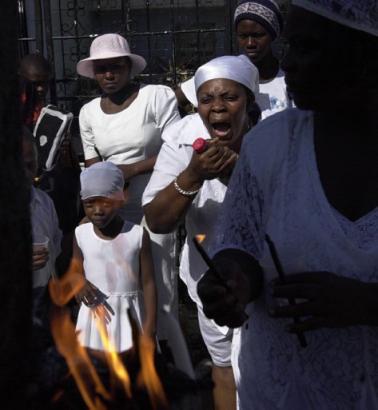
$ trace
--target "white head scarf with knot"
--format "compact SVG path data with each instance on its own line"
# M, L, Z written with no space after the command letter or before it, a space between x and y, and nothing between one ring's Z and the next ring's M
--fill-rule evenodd
M292 0L292 4L329 19L343 25L351 28L369 33L375 36L378 36L378 0Z
M123 190L125 181L122 171L114 164L110 162L100 162L92 165L84 170L80 175L81 189L80 195L82 200L88 199L94 197L104 197L112 199L124 201L125 199Z
M217 79L227 79L232 80L241 84L248 88L255 96L259 91L259 74L257 69L251 62L248 57L244 55L239 56L225 56L216 58L201 66L197 70L194 78L196 93L197 93L202 84L210 80Z

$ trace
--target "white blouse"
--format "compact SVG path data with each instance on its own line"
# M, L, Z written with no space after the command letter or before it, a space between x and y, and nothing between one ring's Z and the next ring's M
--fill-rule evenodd
M208 250L208 244L212 242L217 216L227 188L219 179L205 181L192 203L185 217L185 224L187 231L187 236L183 247L180 268L180 276L187 286L189 294L196 303L200 303L197 293L197 283L207 269L205 264L192 243L192 238L198 234L206 234L206 239L203 244L204 248ZM210 136L198 113L185 117L167 130L163 135L164 143L159 154L154 170L143 196L143 206L147 205L161 190L165 188L189 165L193 152L192 144L199 136L209 140Z
M291 108L294 106L292 101L289 97L287 92L287 88L284 76L284 72L280 69L275 78L270 81L264 82L260 82L259 87L259 92L256 96L256 100L261 110L261 119L263 120L270 116L283 110L287 108Z
M118 113L112 114L105 114L100 106L101 98L96 98L83 106L79 116L80 131L86 160L98 157L99 153L103 159L118 164L131 164L157 155L162 143L161 134L169 125L180 119L177 107L177 102L174 92L168 87L160 85L145 85L140 88L138 95L130 106ZM141 202L141 197L151 173L135 176L130 182L128 190L128 202L126 206L126 215L129 220L138 223L142 217Z
M222 215L218 223L217 250L224 248L242 248L257 258L264 271L266 284L278 276L264 238L267 232L275 244L284 269L288 273L315 271L328 271L367 282L378 282L378 207L353 223L331 206L324 193L318 172L313 139L313 116L311 112L290 109L269 118L253 129L245 138L240 158L229 185ZM240 377L237 381L241 410L276 409L369 410L378 409L378 327L358 326L336 329L322 329L306 333L308 347L301 348L295 335L285 332L285 325L292 322L287 319L273 319L268 314L270 295L266 285L264 294L260 299L248 306L249 320L242 329L239 355L235 364L239 369Z

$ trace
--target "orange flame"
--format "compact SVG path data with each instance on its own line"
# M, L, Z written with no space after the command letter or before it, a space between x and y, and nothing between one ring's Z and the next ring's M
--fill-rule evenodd
M75 331L75 327L70 318L69 312L65 310L61 310L61 312L56 314L54 319L51 325L52 333L57 349L65 359L70 370L75 380L83 399L90 410L106 410L106 408L100 399L100 396L105 399L109 400L110 396L101 381L90 359L86 350L79 344Z
M139 348L141 368L138 378L138 383L141 387L143 384L146 388L150 398L151 403L154 409L156 409L157 404L164 408L168 408L167 400L162 385L155 368L154 361L155 342L148 336L140 333L139 342Z
M49 283L49 290L51 297L52 301L57 305L61 307L65 305L82 289L85 284L85 278L80 263L74 259L72 259L68 270L63 277L58 279L54 277Z
M102 343L104 347L106 360L107 360L110 371L120 380L128 397L131 398L132 394L131 391L131 384L129 375L118 354L115 347L109 338L105 323L105 317L104 312L100 309L96 310L95 320L96 326L99 332Z
M69 311L64 307L85 285L85 278L81 263L73 259L67 272L62 278L50 280L49 289L52 300L57 306L54 310L54 315L51 321L52 334L57 348L65 359L85 403L90 410L107 410L104 401L111 401L112 397L106 389L96 371L85 348L80 344L75 331L75 326L70 317ZM133 329L133 344L139 352L141 368L137 381L139 386L145 386L150 398L151 403L154 409L161 408L168 408L167 400L162 385L155 368L154 357L155 345L152 339L142 334L138 337L139 332L129 313L131 325ZM95 322L104 348L105 357L112 375L119 380L127 395L130 399L132 394L130 377L118 353L108 337L104 312L99 305L96 310Z
M206 239L206 235L204 234L199 234L195 236L196 239L200 244Z

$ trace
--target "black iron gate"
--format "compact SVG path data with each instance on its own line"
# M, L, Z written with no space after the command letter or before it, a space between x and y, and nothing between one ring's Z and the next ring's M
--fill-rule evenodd
M236 1L222 0L64 0L18 0L20 29L19 50L21 55L39 50L49 59L53 68L54 81L52 85L51 96L59 106L77 113L83 102L96 95L98 91L93 81L78 78L75 68L78 60L87 56L91 40L98 35L110 32L118 32L128 39L133 52L143 55L149 64L142 76L142 82L161 83L173 86L189 77L199 65L216 56L233 53L232 26L232 16Z

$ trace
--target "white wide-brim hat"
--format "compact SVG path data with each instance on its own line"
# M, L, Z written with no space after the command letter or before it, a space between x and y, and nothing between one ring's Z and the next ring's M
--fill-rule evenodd
M126 39L120 35L115 33L110 33L99 36L93 40L90 49L90 55L88 58L81 60L77 63L77 73L82 76L94 79L95 77L93 66L93 61L96 60L109 59L113 58L126 57L130 58L132 63L130 76L133 77L137 75L143 71L147 64L145 59L141 56L131 53L129 45Z

